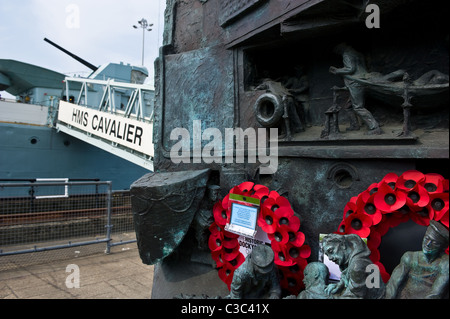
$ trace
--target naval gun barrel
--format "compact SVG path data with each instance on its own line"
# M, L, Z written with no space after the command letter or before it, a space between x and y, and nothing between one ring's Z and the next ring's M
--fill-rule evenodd
M50 40L46 38L44 38L44 42L45 41L59 49L81 63L89 68L95 72L98 68L92 64L88 62L74 54L63 48L58 45Z

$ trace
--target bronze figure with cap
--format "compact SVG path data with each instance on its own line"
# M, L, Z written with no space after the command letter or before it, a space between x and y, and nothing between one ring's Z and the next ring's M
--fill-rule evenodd
M269 246L263 245L257 245L247 257L243 264L234 272L233 279L231 284L229 298L234 299L279 299L281 296L281 290L276 268L274 262L274 255L273 251Z
M422 251L410 252L406 252L402 257L399 265L395 268L387 285L386 298L413 299L436 298L448 298L449 286L449 256L445 253L449 240L449 232L447 228L437 221L431 220L423 239L422 246Z
M335 284L330 284L325 288L325 292L331 297L337 299L345 298L350 299L383 299L385 292L385 283L380 279L379 271L376 275L378 284L372 287L366 283L371 275L367 270L373 263L370 258L371 251L360 237L355 234L342 235L338 234L327 234L323 240L323 250L330 260L338 265L341 271L341 277L339 282Z

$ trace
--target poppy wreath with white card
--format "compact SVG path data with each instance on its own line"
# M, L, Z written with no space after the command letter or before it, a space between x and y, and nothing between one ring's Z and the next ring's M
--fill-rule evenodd
M218 269L219 278L227 284L229 290L232 281L234 272L245 260L244 254L240 251L239 234L228 231L231 219L230 201L240 196L257 199L260 203L257 219L257 231L263 231L267 236L269 244L274 252L275 258L274 262L280 273L280 284L282 288L292 294L298 294L303 288L303 271L307 264L307 259L311 253L310 247L305 244L305 236L300 230L300 219L294 212L288 200L275 191L271 191L265 186L249 182L245 182L232 188L222 201L217 202L213 209L214 221L210 227L209 248Z

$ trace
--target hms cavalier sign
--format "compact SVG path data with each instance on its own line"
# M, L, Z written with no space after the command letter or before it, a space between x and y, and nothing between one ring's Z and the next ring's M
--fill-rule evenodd
M70 126L75 127L83 131L99 137L132 149L147 155L154 156L152 140L152 134L153 126L151 123L143 122L128 118L123 117L119 115L98 111L93 109L61 101L59 106L58 121L63 122Z

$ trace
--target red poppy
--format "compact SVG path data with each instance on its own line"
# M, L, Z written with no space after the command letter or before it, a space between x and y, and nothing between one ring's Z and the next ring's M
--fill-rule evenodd
M347 218L349 215L355 213L357 210L357 204L356 206L358 196L355 196L351 198L349 202L348 201L346 205L344 208L343 219Z
M339 225L337 229L336 233L339 234L343 235L346 234L345 219L343 219Z
M295 246L300 247L305 243L305 240L306 238L304 233L300 231L296 232L294 232L289 229L288 233L289 239L289 243L290 243Z
M307 258L302 258L297 261L296 265L291 266L288 268L292 269L298 267L300 267L301 270L305 268L306 267L308 263ZM308 253L308 251L304 250L306 251L302 252L303 253L301 254L306 256ZM309 251L309 255L307 256L310 256L310 252L311 252L309 245L308 247Z
M229 193L223 198L222 203L222 207L224 210L228 210L229 202L229 197L230 193Z
M395 211L389 214L383 216L386 216L385 222L389 227L390 228L395 227L409 220L411 211L407 205L405 205L400 209L402 210Z
M430 194L430 202L429 206L431 210L432 209L435 214L435 220L440 220L445 213L448 213L449 209L449 193L432 193L434 194Z
M263 204L265 200L265 199L269 198L269 193L270 193L269 189L265 186L261 185L255 185L253 189L254 189L254 192L252 196L260 199L261 204Z
M394 190L385 182L380 182L378 190L374 195L374 203L378 209L380 209L383 213L387 213L392 212L403 207L406 203L406 197L407 197L406 193L400 190Z
M424 188L431 194L432 193L440 193L444 191L444 180L445 180L442 175L433 173L427 173L429 174L425 174L425 179L423 183Z
M240 245L237 238L235 237L233 238L228 236L224 234L223 241L222 243L224 248L232 249Z
M254 183L252 182L242 182L238 187L239 189L242 193L242 195L250 195L251 192L254 185ZM234 193L233 191L232 193Z
M408 191L407 196L407 206L414 210L418 210L420 208L427 206L430 200L429 195L425 188L422 186L418 184L416 184L413 188Z
M276 199L276 205L277 205L281 208L285 207L287 208L291 208L290 201L289 203L288 199L283 196L278 196Z
M274 252L275 258L275 264L279 266L284 266L289 267L297 264L301 265L305 265L307 259L311 253L311 249L308 245L304 245L300 247L298 247L290 243L284 244L279 243L275 241L276 242L272 242L272 248Z
M275 216L277 217L278 221L278 227L280 227L283 225L289 227L292 231L296 232L299 230L300 226L300 219L296 216L294 215L294 211L290 208L285 207L281 207L275 211Z
M378 189L378 183L374 183L370 185L367 189L367 190L369 193L371 195L377 191Z
M240 235L224 230L223 229L224 237L226 237L230 239L235 238L239 238Z
M233 277L234 272L236 268L234 267L229 263L224 263L222 267L219 269L218 274L220 279L224 282L225 282L228 288L229 290L230 288Z
M368 215L361 213L356 213L349 216L345 219L345 229L347 234L356 234L360 236L362 238L367 238L368 235L369 237L370 231L370 226L372 226L372 220Z
M449 210L447 210L441 217L440 215L439 221L443 224L448 228L449 228ZM448 249L447 252L448 254Z
M268 234L273 234L276 230L278 223L278 217L274 214L272 210L269 209L264 206L261 206L260 212L257 221L258 226L261 227L262 230Z
M297 222L294 217L291 222L291 215L295 214L291 208L289 201L285 197L277 195L279 194L273 191L269 193L268 197L261 206L261 211L258 220L258 224L265 232L269 234L273 234L280 223L283 224L287 224L291 223L291 227L296 227Z
M393 173L389 173L378 183L378 187L380 183L384 182L389 185L392 189L395 189L398 178L399 178L397 174Z
M449 192L449 179L445 179L443 182L443 192Z
M358 205L358 203L365 202L372 196L373 196L368 189L362 192L357 196L356 197L356 205ZM378 192L378 188L377 186L377 190Z
M226 210L229 210L230 206L230 200L229 198L230 194L240 195L245 196L256 198L257 197L251 196L250 192L242 192L239 186L235 186L224 198L222 201L222 208Z
M222 251L220 250L216 250L218 251L212 251L211 254L212 258L216 263L216 267L218 268L222 267L225 261L223 260L221 255Z
M311 253L311 249L309 245L304 245L300 247L295 246L291 243L286 244L286 249L289 255L289 257L293 260L295 264L300 263L304 260L310 257Z
M244 195L244 192L240 189L242 188L238 186L240 185L236 186L235 186L230 190L229 194L233 194Z
M216 224L220 226L225 226L228 222L229 224L230 217L228 213L228 209L226 209L224 208L222 203L220 202L219 202L215 204L213 208L213 213L214 219Z
M380 233L374 229L372 229L367 239L367 245L368 247L371 251L377 249L381 243L381 239L382 237Z
M224 259L226 261L230 261L236 258L240 253L239 249L239 245L233 248L229 248L223 247L222 250L222 259Z
M433 219L434 214L433 210L428 209L428 207L415 207L411 210L410 214L410 218L416 223L423 226L428 226L431 219Z
M397 188L409 191L410 190L417 184L423 183L425 180L425 175L422 173L418 171L414 170L409 170L400 175L397 181L396 186Z
M210 225L209 230L211 234L214 234L220 232L224 231L223 230L221 227L214 222Z
M218 251L222 249L223 248L222 243L223 245L223 233L221 232L214 232L216 233L211 233L210 237L209 235L208 245L211 251Z
M297 265L294 265L290 267L279 267L280 273L280 287L285 290L289 291L292 294L298 295L303 288L304 288L303 279L304 276L303 273ZM299 270L291 270L295 268Z
M274 263L279 266L291 266L295 264L294 259L290 258L289 253L287 249L287 245L281 244L275 241L274 240L271 244L272 249L274 252Z
M284 245L288 243L289 239L289 234L288 232L290 229L284 225L283 226L285 227L277 227L274 233L272 233L268 234L268 238L273 242L275 241L276 242Z
M389 222L387 222L387 218L388 219L392 216L390 215L383 215L382 221L378 224L372 227L371 232L373 231L379 234L381 235L379 236L384 236L388 231L390 228Z
M280 208L282 207L291 208L291 206L289 202L285 197L281 196L280 196L275 192L273 191L269 193L268 198L264 201L265 202L261 205L275 212Z
M219 276L223 281L227 283L228 287L231 282L233 275L234 271L245 261L245 257L240 253L233 259L232 260L228 260L222 259L222 252L213 252L212 257L216 262L219 269ZM231 274L231 280L229 277ZM228 280L229 280L229 284L228 285Z
M268 238L272 241L275 241L280 244L285 244L289 243L297 247L301 247L305 242L305 234L299 231L297 232L292 230L289 226L285 225L280 225L282 226L277 227L276 231L272 234L268 234Z
M255 184L253 188L253 189L255 192L262 191L267 191L268 194L270 192L268 187L260 184Z
M380 222L382 218L382 214L380 210L378 209L374 203L374 194L370 196L370 192L367 190L363 192L357 197L357 204L356 202L357 210L357 211L365 214L369 216L372 220L372 225L376 225Z
M276 200L277 198L281 196L277 191L273 191L273 190L269 192L269 198L272 198Z
M241 253L239 253L236 258L228 262L236 269L239 268L245 260L245 258L243 254Z
M379 262L380 258L380 253L378 249L370 249L371 253L370 257L369 257L370 259L373 263L378 262Z

